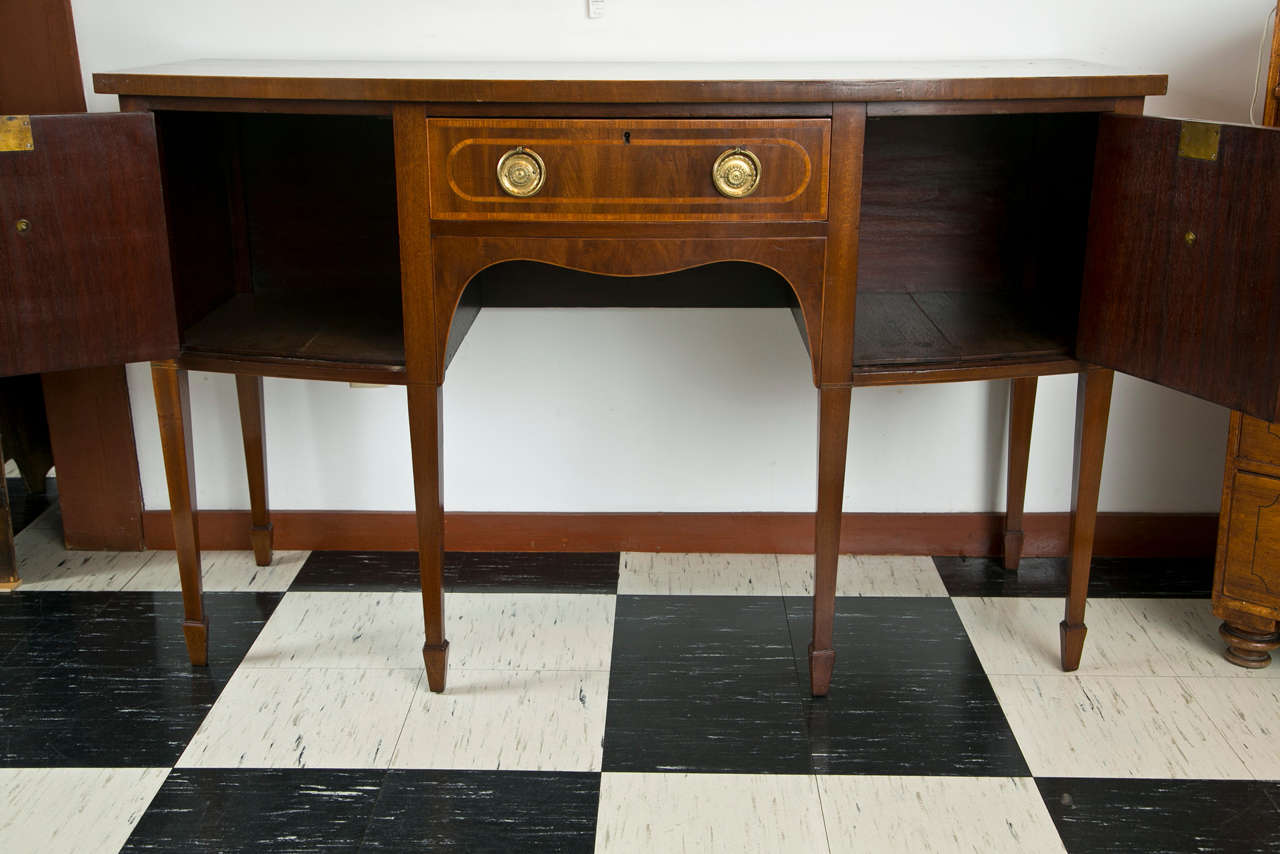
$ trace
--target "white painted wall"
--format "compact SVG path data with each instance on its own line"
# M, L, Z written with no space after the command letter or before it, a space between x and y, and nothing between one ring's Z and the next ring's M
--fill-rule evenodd
M1260 30L1271 0L921 0L905 4L875 0L607 0L606 18L588 21L584 0L73 0L85 82L96 71L202 57L332 59L856 59L1070 57L1171 73L1170 96L1149 100L1150 113L1246 122ZM446 379L445 504L451 510L601 511L810 510L815 490L815 399L803 349L787 312L771 310L488 310L482 312ZM1007 383L855 390L845 507L857 511L977 511L1002 509ZM266 381L271 503L274 508L405 509L412 507L404 390L354 389L338 384ZM1134 380L1120 377L1116 385L1101 503L1104 510L1200 512L1217 509L1226 429L1225 410ZM247 507L233 383L228 376L195 374L193 385L198 501L203 508ZM1027 497L1029 511L1064 510L1069 504L1074 377L1041 380ZM154 410L145 366L128 369L146 506L168 507ZM90 109L116 109L115 97L89 94Z

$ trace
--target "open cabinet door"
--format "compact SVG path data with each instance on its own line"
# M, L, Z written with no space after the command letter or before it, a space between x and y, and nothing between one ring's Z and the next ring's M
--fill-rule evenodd
M0 251L0 375L56 371L176 357L178 341L154 120L150 113L122 114L0 117Z
M1273 422L1280 417L1280 130L1208 124L1167 119L1106 115L1100 119L1077 347L1077 358L1161 384Z

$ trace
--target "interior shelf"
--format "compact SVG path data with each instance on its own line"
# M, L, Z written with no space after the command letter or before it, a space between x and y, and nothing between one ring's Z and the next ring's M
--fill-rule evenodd
M343 290L314 290L297 288L236 295L185 331L183 338L184 356L244 361L287 363L296 368L312 367L333 373L347 370L403 376L405 365L402 316L398 292L381 289ZM396 381L393 375L382 381Z
M909 369L962 369L1017 362L1041 362L1072 358L1069 333L1054 330L1041 305L1038 313L1022 308L1017 301L999 292L950 291L908 292L863 292L857 295L854 354L854 369L858 374Z

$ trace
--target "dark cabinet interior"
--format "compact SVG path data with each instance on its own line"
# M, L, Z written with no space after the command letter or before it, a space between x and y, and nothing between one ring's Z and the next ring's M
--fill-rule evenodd
M864 161L854 357L855 371L866 373L910 367L962 367L994 362L1030 361L1073 356L1097 115L1087 114L880 117L868 120Z
M157 111L179 326L184 353L213 358L287 360L297 365L382 372L393 382L404 366L392 128L386 116L339 116ZM869 119L865 145L854 360L857 372L1045 361L1073 358L1098 115L1073 114L885 117ZM515 260L486 269L473 280L462 299L467 306L759 306L796 308L795 296L775 272L745 263L725 262L660 276L610 277Z
M230 358L280 358L306 365L403 371L404 357L392 127L389 118L377 116L262 115L233 113L157 112L175 288L183 352Z

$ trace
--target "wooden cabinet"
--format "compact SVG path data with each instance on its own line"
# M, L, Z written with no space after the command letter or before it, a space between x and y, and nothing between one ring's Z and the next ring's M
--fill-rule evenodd
M194 62L94 77L97 91L120 94L122 109L155 115L173 287L153 304L177 317L146 321L170 347L119 357L152 359L186 607L184 627L193 662L206 658L185 371L212 370L237 374L258 558L271 556L261 429L261 376L402 383L408 391L426 633L424 657L432 689L444 688L448 644L443 632L440 388L450 359L484 305L753 305L790 307L810 357L820 410L811 689L825 694L832 675L831 630L851 387L861 385L1013 378L1006 563L1016 567L1035 379L1051 373L1081 372L1071 594L1063 627L1063 666L1075 668L1084 637L1084 602L1113 368L1266 415L1263 396L1233 381L1231 371L1260 354L1265 331L1275 329L1274 248L1253 245L1271 223L1275 141L1259 131L1221 128L1216 158L1190 160L1179 154L1182 123L1136 117L1145 95L1163 93L1166 80L1077 63L787 64L760 71L737 66L687 66L363 64ZM145 252L159 272L167 248L154 239ZM718 186L715 170L724 155L737 171ZM1262 364L1271 378L1280 367L1269 349Z
M1266 667L1270 662L1269 651L1280 646L1276 626L1280 616L1280 425L1233 411L1230 427L1213 592L1214 613L1224 619L1220 632L1227 645L1226 657L1234 663L1249 668Z

